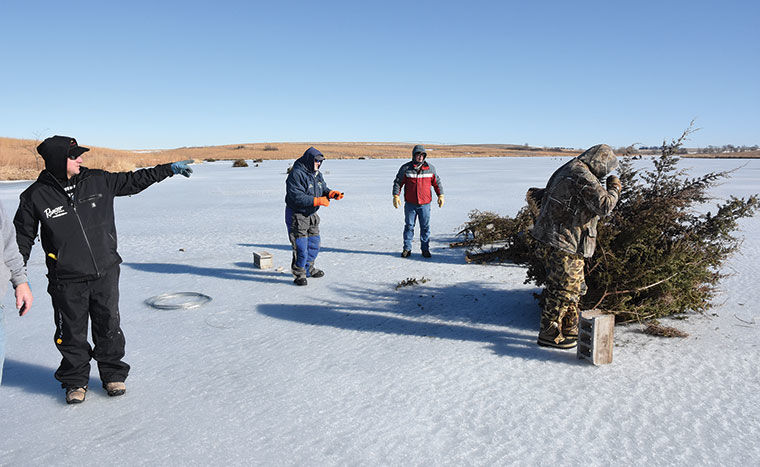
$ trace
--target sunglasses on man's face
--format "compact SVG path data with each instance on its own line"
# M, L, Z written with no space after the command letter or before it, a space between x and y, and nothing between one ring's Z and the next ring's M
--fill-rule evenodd
M76 160L81 154L76 154L76 150L72 155L71 151L77 147L77 143L73 138L70 142L68 151L67 152L67 158L72 160Z

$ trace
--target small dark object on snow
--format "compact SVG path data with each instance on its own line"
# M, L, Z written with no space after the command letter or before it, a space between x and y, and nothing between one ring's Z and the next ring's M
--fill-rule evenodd
M643 331L645 334L663 337L679 337L684 338L689 336L689 334L676 328L662 325L657 322L650 322Z
M239 159L234 161L232 167L248 167L248 163L243 159Z
M423 276L419 281L415 278L408 278L398 283L395 288L397 290L400 288L415 285L419 285L427 282L430 280Z

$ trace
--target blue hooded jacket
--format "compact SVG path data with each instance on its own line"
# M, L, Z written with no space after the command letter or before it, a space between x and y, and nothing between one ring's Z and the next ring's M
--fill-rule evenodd
M314 164L315 160L324 160L322 153L313 147L309 147L305 152L294 164L286 180L286 196L285 201L288 208L295 212L308 216L317 212L319 206L314 207L314 198L317 197L327 196L330 190L327 186L322 175L318 170L314 170Z

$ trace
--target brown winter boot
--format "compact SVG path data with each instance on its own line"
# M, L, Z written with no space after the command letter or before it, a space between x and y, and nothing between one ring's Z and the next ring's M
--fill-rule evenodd
M563 322L561 318L553 320L542 313L540 329L537 342L538 345L563 349L570 349L576 347L577 343L577 335L573 338L563 335L559 322Z
M76 404L84 402L86 394L87 387L66 388L66 400L67 404Z
M570 308L562 318L562 333L564 337L577 340L578 338L578 333L579 315L578 310L574 308Z
M126 387L124 382L104 382L103 387L106 391L108 395L112 397L117 396L123 395L126 391Z

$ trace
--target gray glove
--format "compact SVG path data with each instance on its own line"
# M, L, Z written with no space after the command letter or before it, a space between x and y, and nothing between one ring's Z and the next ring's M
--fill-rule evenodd
M180 174L186 177L190 177L193 171L188 165L194 161L192 160L186 160L182 161L171 163L171 167L173 174Z

